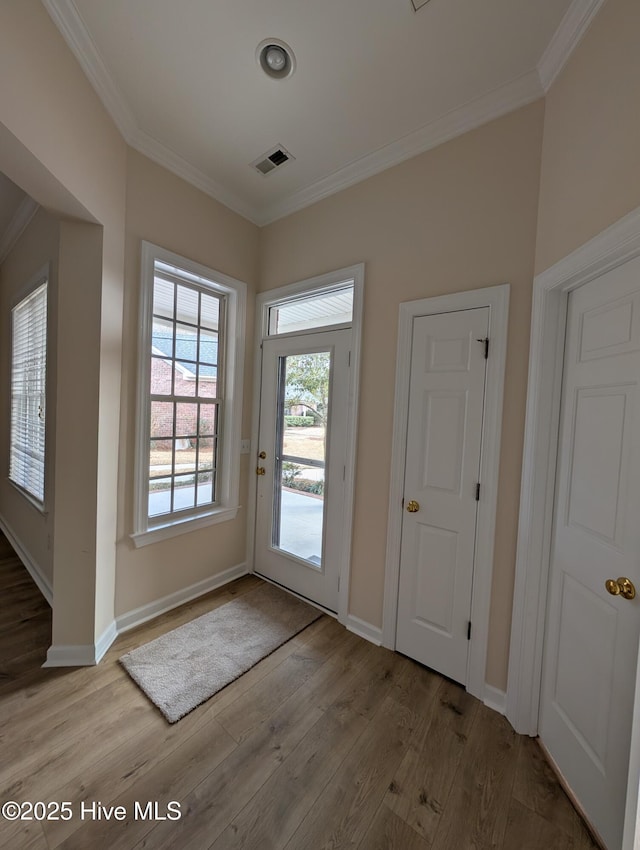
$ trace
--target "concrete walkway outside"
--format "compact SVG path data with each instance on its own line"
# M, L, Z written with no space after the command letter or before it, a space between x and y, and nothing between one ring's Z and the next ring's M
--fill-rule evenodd
M322 551L323 510L324 500L310 494L282 489L281 529L280 548L297 556L312 561L319 565ZM150 515L155 516L170 511L170 490L154 491L149 494L149 505ZM194 487L175 488L175 507L180 508L193 506Z

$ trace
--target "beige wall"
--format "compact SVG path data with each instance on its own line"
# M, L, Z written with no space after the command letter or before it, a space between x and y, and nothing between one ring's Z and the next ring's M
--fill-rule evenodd
M137 550L130 543L132 511L132 449L136 367L137 311L140 239L147 239L249 283L248 318L249 345L252 339L253 291L257 277L257 227L127 147L39 0L13 0L0 4L0 78L13 81L0 89L0 169L39 202L62 216L60 297L62 302L57 410L66 421L58 433L55 458L65 474L56 491L54 644L91 644L118 615L245 561L246 501L248 456L242 458L241 499L243 507L237 520ZM249 436L251 394L245 390L244 435ZM81 364L83 390L73 389L72 364ZM252 357L248 356L245 388L250 387ZM123 351L123 302L125 343Z
M640 205L640 50L638 38L640 31L640 3L636 0L606 0L590 28L547 95L543 148L536 262L536 271L540 272L568 254L623 216Z
M60 224L65 272L58 285L67 305L59 327L65 329L58 394L62 412L71 389L70 365L87 354L83 379L94 388L83 401L84 433L59 429L56 456L65 466L65 488L59 489L55 518L61 529L61 591L66 598L55 626L59 643L86 643L89 630L97 638L115 613L121 614L245 561L245 510L236 520L136 550L131 543L138 284L140 239L147 239L249 283L243 437L249 434L253 288L267 289L364 260L366 264L363 363L350 613L379 626L381 622L398 304L403 301L506 282L511 284L510 330L487 681L505 687L512 596L533 268L544 269L640 204L640 109L640 60L635 37L640 28L638 0L608 0L543 103L535 103L260 230L139 154L129 151L39 0L10 0L0 4L0 79L12 81L0 87L0 169L56 216L84 220ZM11 515L25 536L31 534L24 506ZM76 327L81 302L89 311L90 335ZM40 233L35 254L52 252L52 234ZM245 506L249 457L242 456L241 502ZM39 534L33 557L51 565ZM4 265L19 277L18 248ZM84 537L73 534L74 525L88 527L89 557ZM85 621L73 615L93 595ZM0 510L14 511L7 497L1 486ZM75 581L91 570L91 581ZM44 213L32 225L43 227Z
M0 267L0 398L8 402L1 405L0 430L0 520L21 543L31 561L51 585L53 576L53 499L49 497L54 491L55 406L56 366L57 276L59 227L58 220L40 208ZM9 468L10 420L11 316L11 308L28 293L27 287L33 279L45 266L49 267L48 299L47 428L46 463L46 504L44 513L39 510L12 486L7 477Z
M57 421L56 461L64 462L65 488L70 495L88 487L83 500L56 492L55 509L54 597L53 644L90 647L113 620L115 561L117 466L112 460L118 455L126 163L126 145L39 0L11 0L0 4L0 79L6 82L0 88L0 169L45 207L59 214L91 222L101 231L66 232L67 258L76 251L79 263L67 262L58 280L58 293L69 307L62 318L67 327L58 354L66 364L82 362L87 391L81 405L86 428L80 434ZM73 377L65 371L58 374L58 391L64 395ZM75 272L81 263L92 272L88 279L80 280ZM81 320L93 329L89 336L80 326ZM68 407L58 405L58 410L72 418ZM89 307L90 313L79 313L79 303ZM94 578L87 582L87 569Z
M505 687L513 585L534 252L543 115L543 102L538 102L413 159L261 230L261 290L268 289L358 262L365 261L363 351L350 612L375 625L381 625L388 502L398 311L399 302L509 282L511 287L509 355L507 367L493 591L487 681L496 686Z
M246 558L246 507L248 455L241 456L241 480L240 503L243 507L236 519L185 534L166 541L135 549L129 537L133 530L133 486L137 360L138 304L141 240L146 240L248 283L247 321L247 346L245 361L243 436L250 436L252 337L255 286L258 272L258 228L246 220L131 149L128 156L126 241L125 344L123 355L122 432L120 459L120 483L116 601L116 614L120 615L244 562Z

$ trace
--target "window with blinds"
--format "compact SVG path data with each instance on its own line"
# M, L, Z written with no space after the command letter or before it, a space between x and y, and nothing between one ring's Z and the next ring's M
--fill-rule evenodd
M12 309L11 409L10 438L10 479L40 503L44 503L45 451L46 352L47 346L47 282L46 280Z

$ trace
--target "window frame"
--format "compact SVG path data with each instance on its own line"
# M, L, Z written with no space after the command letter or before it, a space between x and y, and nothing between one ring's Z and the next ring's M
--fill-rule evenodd
M134 528L131 538L136 548L210 525L234 519L238 514L244 357L245 343L246 284L203 265L147 241L141 241L141 284L139 314L138 369L134 495ZM151 414L150 374L151 370L153 294L156 262L167 264L177 270L187 284L210 290L212 294L224 297L225 327L221 337L222 368L221 381L223 392L219 410L220 416L216 477L217 500L212 504L175 511L153 517L148 517L150 420Z
M9 412L7 472L7 479L12 487L16 489L26 501L42 514L46 515L47 496L48 492L47 486L49 455L48 449L49 431L47 424L47 410L49 399L50 319L50 277L48 264L45 264L16 294L11 306L9 314L9 338L10 342L9 361ZM15 336L14 331L14 318L15 312L21 305L35 294L42 287L46 287L45 317L44 324L45 337L44 342L44 403L45 407L43 451L43 480L42 499L36 494L29 490L11 475L11 463L13 443L13 416L12 412L14 347Z

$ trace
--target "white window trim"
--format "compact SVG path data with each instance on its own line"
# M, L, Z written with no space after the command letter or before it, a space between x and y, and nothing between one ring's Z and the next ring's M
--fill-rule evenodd
M50 396L49 389L50 383L49 378L50 356L50 270L48 262L18 290L10 307L9 316L10 328L9 332L10 342L10 367L9 384L11 393L11 373L13 361L13 310L25 300L42 285L47 284L46 346L45 385L45 411L49 409ZM7 472L7 481L34 509L44 516L48 516L48 490L47 483L49 468L49 430L45 412L45 444L43 501L27 490L11 477L9 468ZM9 446L8 463L11 453L11 407L9 413Z
M207 526L234 519L239 511L239 489L246 302L246 284L212 269L148 242L142 241L141 261L140 330L139 336L134 499L135 507L133 541L136 547L144 546ZM219 471L217 485L217 504L210 509L193 514L169 516L151 524L148 517L148 459L150 404L150 369L154 267L156 260L175 266L195 276L215 283L216 292L226 295L226 332L224 341L225 391L221 425L222 437L219 453Z
M355 481L357 446L357 433L364 287L364 262L355 265L267 291L258 295L256 301L256 318L251 453L256 450L259 432L262 351L262 340L271 337L284 338L351 328L351 383L349 396L350 412L346 435L348 464L345 473L345 528L349 530L345 535L344 548L342 553L338 603L338 622L356 631L361 621L349 614L349 599L353 519L355 500ZM315 329L282 334L269 335L269 311L271 307L286 303L298 296L319 294L333 290L353 280L354 289L352 323L321 326ZM248 504L247 543L250 570L253 571L255 551L256 494L256 475L250 475Z

